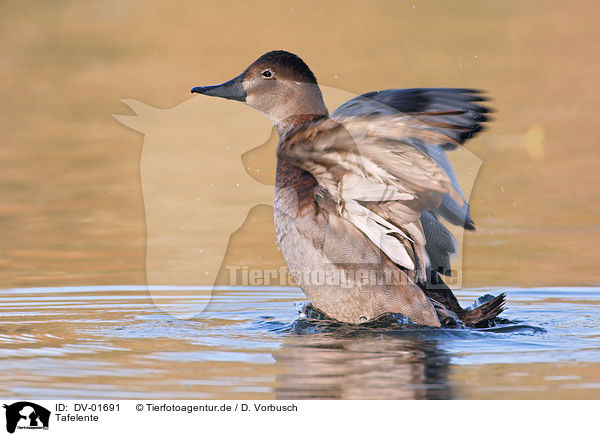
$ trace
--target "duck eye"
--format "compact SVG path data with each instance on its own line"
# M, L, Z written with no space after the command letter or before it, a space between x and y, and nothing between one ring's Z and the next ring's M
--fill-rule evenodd
M272 76L272 74L270 70L265 70L262 74L263 77L267 78L271 78Z

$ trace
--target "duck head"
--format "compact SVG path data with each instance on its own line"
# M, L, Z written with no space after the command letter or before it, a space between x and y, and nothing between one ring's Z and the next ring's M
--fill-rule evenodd
M285 51L272 51L263 55L254 62L241 74L233 79L218 85L193 87L191 92L245 102L268 118L275 127L280 135L289 125L304 119L321 118L327 116L328 112L314 74L298 56Z

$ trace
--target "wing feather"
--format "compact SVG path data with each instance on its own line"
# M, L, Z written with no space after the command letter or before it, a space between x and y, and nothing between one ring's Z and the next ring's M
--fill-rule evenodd
M431 157L413 145L413 141L433 145L455 141L410 116L397 116L351 117L335 120L327 119L287 132L279 143L277 151L278 156L311 173L317 181L321 189L327 192L326 198L333 203L339 215L355 226L395 263L422 276L429 262L425 248L426 242L424 231L419 219L424 210L439 208L444 194L448 194L457 202L462 203L462 197L456 192L448 175Z
M470 212L450 163L445 155L445 151L463 143L483 130L483 125L489 118L490 109L481 103L488 100L480 91L472 89L452 88L414 88L412 89L390 89L365 93L344 103L332 113L332 118L338 118L380 115L396 115L402 118L409 115L428 125L431 129L449 137L454 141L441 142L436 146L425 146L417 140L413 140L413 145L429 155L441 167L445 170L452 181L454 188L463 201L457 203L450 195L444 195L442 203L435 213L451 223L471 230L475 228Z

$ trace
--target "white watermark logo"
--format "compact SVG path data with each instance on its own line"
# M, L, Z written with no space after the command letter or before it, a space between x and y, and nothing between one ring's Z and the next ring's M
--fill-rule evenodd
M196 96L170 109L159 109L135 100L122 100L136 115L113 115L119 122L143 134L143 146L140 163L141 184L144 200L147 229L146 270L147 284L155 288L193 286L199 289L191 303L175 311L169 298L164 298L164 290L154 301L157 307L180 318L190 318L202 312L208 304L215 286L288 286L329 284L350 287L358 283L383 283L400 278L382 276L376 266L368 265L343 273L325 266L322 271L289 271L276 245L273 227L274 176L276 163L275 149L277 138L269 122L247 105L222 99ZM447 155L454 165L464 196L468 199L481 163L479 158L463 147ZM451 229L458 243L458 256L452 264L452 273L446 282L452 287L460 287L462 280L462 260L460 256L464 229L453 225ZM339 89L321 86L328 107L334 108L357 95Z

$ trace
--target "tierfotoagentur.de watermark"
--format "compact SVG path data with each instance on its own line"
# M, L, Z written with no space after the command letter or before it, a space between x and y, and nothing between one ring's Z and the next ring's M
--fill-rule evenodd
M284 266L277 269L259 269L236 265L227 265L228 277L230 286L299 286L303 285L320 286L339 286L345 288L351 288L355 286L368 285L382 286L409 282L409 278L399 270L392 271L373 268L362 268L352 271L337 269L291 270ZM457 274L455 270L443 271L446 276L446 284L452 284L453 278Z
M268 122L252 108L222 99L193 97L170 109L160 109L135 100L122 100L136 115L113 115L118 121L144 135L140 167L141 184L146 218L146 277L149 293L158 308L179 318L187 319L200 315L209 303L214 289L230 286L338 286L345 289L363 284L378 285L402 284L408 278L399 271L383 273L377 264L355 264L338 269L333 259L323 259L323 268L307 271L289 271L277 248L273 228L273 207L277 136ZM482 161L465 147L446 153L454 168L452 176L461 187L464 198L468 200ZM452 233L456 247L451 269L439 271L450 288L460 288L462 281L462 266L461 249L464 230L459 226L448 226ZM354 98L357 94L321 85L325 102L330 109ZM194 288L194 299L186 293L186 304L174 309L174 299L183 287ZM323 245L329 244L328 235L323 234ZM174 292L163 291L171 286ZM291 206L288 213L295 213Z

